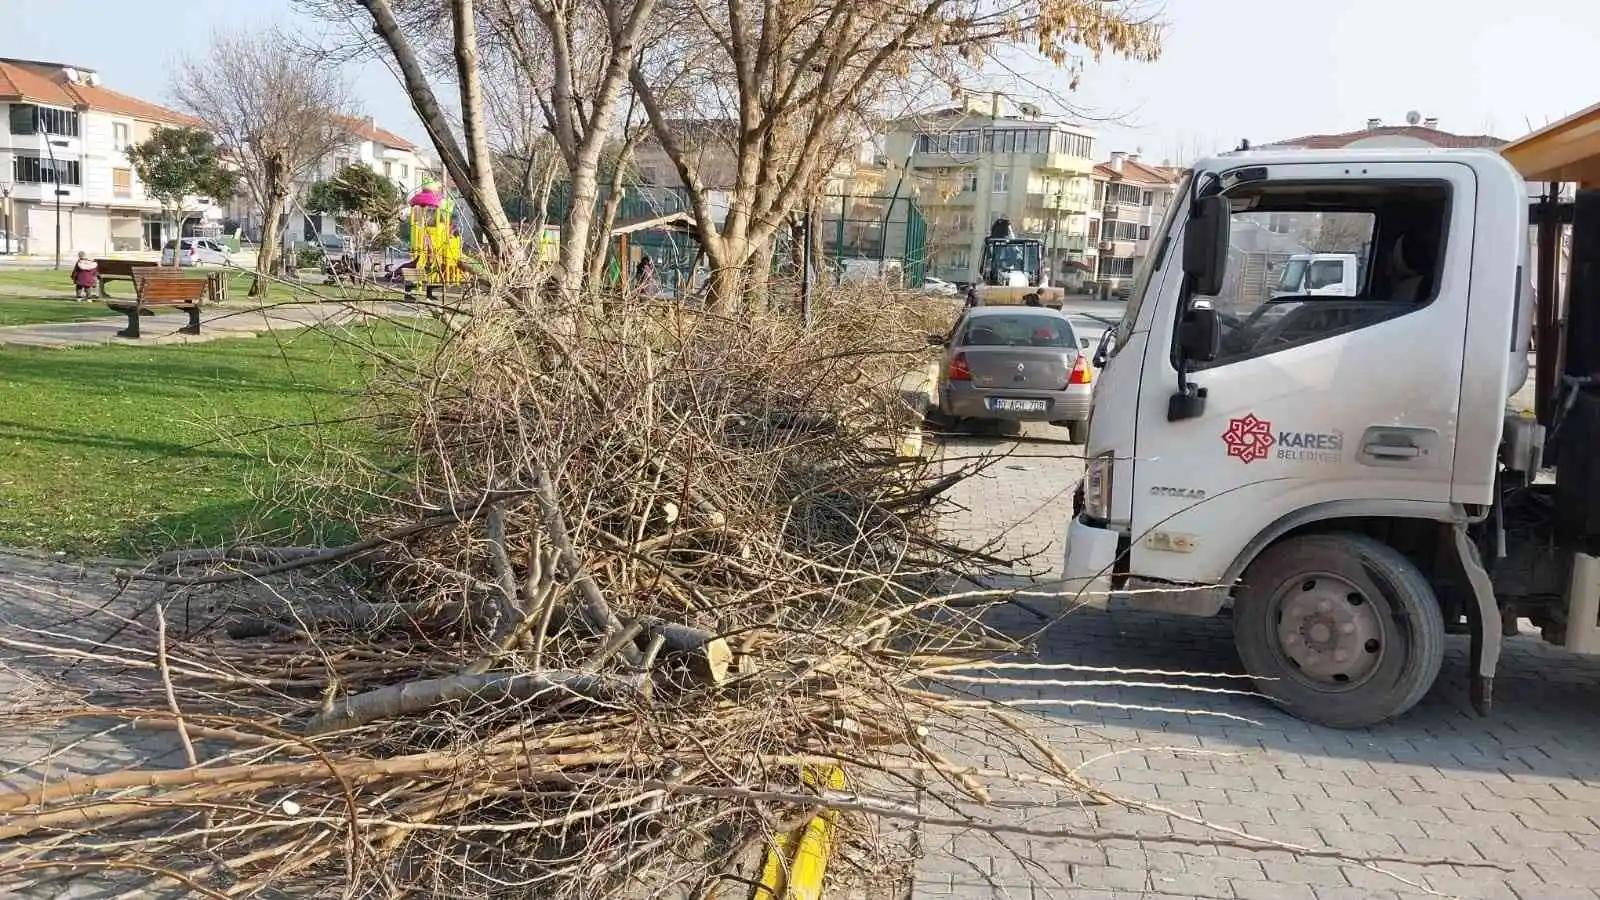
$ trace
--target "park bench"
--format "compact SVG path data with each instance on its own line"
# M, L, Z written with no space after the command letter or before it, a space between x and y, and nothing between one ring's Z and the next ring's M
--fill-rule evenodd
M185 334L200 334L200 311L203 299L211 288L211 278L187 278L178 273L152 273L142 273L134 280L136 295L134 300L107 299L107 306L128 316L128 327L118 332L116 336L133 339L140 338L140 316L153 313L157 309L181 309L188 313L188 323L178 331Z
M110 299L107 289L107 280L125 280L136 284L136 271L158 267L157 263L150 261L119 259L96 259L99 292L102 299Z
M161 279L203 280L206 285L206 301L214 303L225 300L225 289L228 273L224 271L205 271L197 273L192 269L186 272L175 267L161 266L140 271L135 282L137 294L138 280Z

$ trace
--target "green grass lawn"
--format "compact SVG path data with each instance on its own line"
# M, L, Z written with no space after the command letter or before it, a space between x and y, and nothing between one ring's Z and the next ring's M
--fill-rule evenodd
M61 297L17 297L0 295L0 327L7 326L87 321L121 314L100 303L76 303L68 292Z
M107 307L98 296L90 303L75 303L69 273L45 268L0 268L0 327L19 325L50 324L85 321L121 314ZM327 297L345 297L349 294L336 287L309 283L297 289L284 285L274 285L268 301L275 303L312 299L312 290ZM251 272L236 271L229 276L229 304L250 302L247 296L255 277ZM125 281L115 281L109 289L117 297L133 296L132 286ZM394 295L377 290L362 291L356 298L391 299ZM182 315L168 310L162 315Z
M308 331L272 338L225 340L189 345L55 349L0 348L0 504L0 543L82 554L135 554L166 547L216 544L244 534L268 531L283 539L339 538L348 523L306 515L307 495L298 474L335 448L357 449L371 431L360 421L350 421L374 365L362 345L376 344L395 351L418 340L398 326L373 329Z

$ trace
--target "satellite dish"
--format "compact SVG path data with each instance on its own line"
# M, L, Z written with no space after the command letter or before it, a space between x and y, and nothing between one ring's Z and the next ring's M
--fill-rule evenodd
M1407 113L1405 118L1408 125L1415 126L1419 124L1422 118L1420 112L1413 110Z

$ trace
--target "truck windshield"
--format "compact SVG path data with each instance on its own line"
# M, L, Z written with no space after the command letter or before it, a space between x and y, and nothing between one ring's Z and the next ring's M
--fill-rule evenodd
M1292 258L1286 264L1276 287L1276 291L1291 293L1299 293L1308 264L1310 260L1303 258Z
M1139 264L1121 320L1112 333L1112 340L1107 350L1107 356L1114 356L1132 333L1140 310L1145 300L1145 295L1152 272L1160 266L1165 255L1177 248L1169 248L1165 246L1178 207L1187 205L1189 188L1194 172L1188 169L1181 178L1159 224L1151 234L1152 247L1158 248L1156 252L1147 255Z

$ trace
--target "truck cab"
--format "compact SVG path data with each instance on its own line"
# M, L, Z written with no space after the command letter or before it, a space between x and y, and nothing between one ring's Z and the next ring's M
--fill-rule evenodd
M1299 295L1312 296L1356 296L1359 291L1363 272L1363 257L1355 253L1308 253L1292 255L1282 266L1273 293L1274 298Z
M1546 626L1546 639L1583 652L1600 652L1600 516L1557 511L1600 508L1600 400L1571 379L1566 424L1542 423L1507 404L1528 377L1532 299L1526 181L1500 155L1480 150L1243 151L1201 161L1184 177L1118 326L1108 331L1095 355L1100 370L1086 443L1086 467L1067 534L1063 585L1071 603L1102 605L1113 595L1136 608L1207 617L1231 606L1238 654L1262 693L1303 719L1337 727L1361 727L1403 714L1438 677L1447 632L1472 635L1473 702L1487 710L1503 627L1520 615ZM1309 239L1335 216L1363 251L1338 257L1353 276L1350 293L1316 294L1302 278L1286 292L1249 282L1249 236L1270 221L1300 223Z

